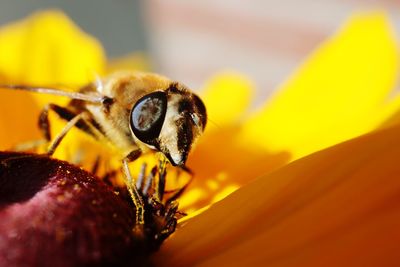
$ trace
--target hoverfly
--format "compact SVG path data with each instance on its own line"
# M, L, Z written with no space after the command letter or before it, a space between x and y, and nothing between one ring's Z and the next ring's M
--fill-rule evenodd
M20 85L0 85L0 88L22 90L68 97L72 99L66 107L49 103L42 111L39 118L39 127L44 137L50 144L47 154L51 156L70 129L76 127L91 135L99 140L106 140L120 151L123 170L127 187L136 208L136 223L139 227L144 225L144 209L150 203L144 203L143 194L138 187L131 175L127 163L134 161L143 153L149 151L161 152L173 166L184 167L189 153L196 140L203 132L207 122L206 108L201 99L182 84L156 74L136 72L118 72L96 82L91 83L81 88L78 92L66 91L54 88L33 87ZM48 116L50 109L67 122L62 131L52 140L50 133L50 125ZM172 204L170 213L176 211L177 207ZM161 169L160 177L165 175Z

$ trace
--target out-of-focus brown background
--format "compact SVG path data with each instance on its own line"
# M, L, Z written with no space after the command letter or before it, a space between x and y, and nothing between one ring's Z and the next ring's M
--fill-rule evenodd
M318 44L335 31L340 24L353 12L374 9L385 9L390 15L398 33L400 28L400 1L396 0L284 0L279 1L265 0L219 0L186 1L178 0L96 0L76 1L62 0L58 1L48 0L0 0L0 24L21 18L38 9L51 8L58 8L64 11L80 26L86 31L97 37L103 44L109 57L119 57L134 51L146 51L152 61L156 71L181 81L193 88L200 87L209 77L222 70L236 70L249 76L256 83L259 102L269 96Z

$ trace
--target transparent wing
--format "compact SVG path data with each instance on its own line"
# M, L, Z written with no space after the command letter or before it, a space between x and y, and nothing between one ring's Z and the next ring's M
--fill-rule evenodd
M7 89L16 90L20 90L39 93L48 94L67 97L72 99L76 99L89 102L98 103L103 103L103 102L105 98L103 95L99 94L86 94L77 92L67 91L55 88L39 87L34 87L22 85L21 85L0 84L0 88Z

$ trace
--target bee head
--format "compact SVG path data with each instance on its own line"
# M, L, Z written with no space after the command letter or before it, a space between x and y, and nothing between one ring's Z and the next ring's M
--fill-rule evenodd
M188 155L194 143L204 130L206 124L207 118L205 106L199 97L188 90L181 85L173 82L166 90L155 91L144 96L138 100L131 110L130 121L131 130L135 137L152 149L162 152L174 166L184 166Z

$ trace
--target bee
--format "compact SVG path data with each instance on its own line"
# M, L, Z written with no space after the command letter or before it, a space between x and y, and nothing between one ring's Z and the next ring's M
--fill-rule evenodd
M184 85L159 75L151 73L128 72L119 72L82 87L78 92L66 91L54 88L33 87L20 85L0 85L1 88L29 91L68 97L72 99L66 107L50 103L45 106L39 117L39 127L45 139L50 143L47 154L51 156L70 129L76 127L91 135L100 141L105 140L113 145L120 152L123 170L127 187L136 208L136 221L138 225L144 225L144 208L143 197L129 171L128 163L137 159L140 155L149 151L161 152L173 166L184 168L189 152L198 138L204 131L207 121L207 115L205 106L201 99ZM50 110L68 122L60 133L53 139L50 133L50 125L48 117Z

